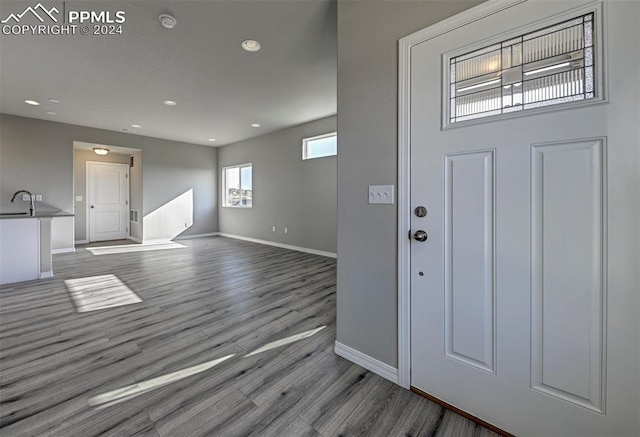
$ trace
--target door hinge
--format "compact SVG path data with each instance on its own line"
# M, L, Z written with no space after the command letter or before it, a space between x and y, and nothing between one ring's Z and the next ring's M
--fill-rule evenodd
M125 174L125 177L128 178L128 174L129 173Z
M125 201L125 204L128 205L128 201L129 200Z
M127 232L129 232L129 228L127 226L126 231Z
M408 233L408 239L411 240L411 230L409 230Z

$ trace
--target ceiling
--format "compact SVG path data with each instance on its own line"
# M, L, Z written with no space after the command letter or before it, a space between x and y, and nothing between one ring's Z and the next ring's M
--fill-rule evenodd
M0 112L8 114L111 130L210 146L221 146L273 131L336 114L336 3L330 0L299 0L277 1L265 0L189 1L141 0L131 1L47 1L42 2L48 8L56 6L66 18L70 10L109 11L115 17L116 10L126 12L121 35L81 35L78 24L77 35L0 35ZM0 19L23 12L26 6L36 7L39 1L3 1L0 10ZM158 16L168 12L178 20L173 30L162 27ZM257 40L263 48L255 53L244 51L240 44L247 39ZM41 24L32 16L25 13L20 24ZM41 106L26 105L25 99L37 100ZM176 106L164 106L165 99L177 102ZM254 123L261 124L259 128L250 127ZM52 104L50 98L61 101Z

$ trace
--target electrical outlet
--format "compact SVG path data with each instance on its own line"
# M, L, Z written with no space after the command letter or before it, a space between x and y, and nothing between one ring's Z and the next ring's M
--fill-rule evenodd
M286 227L284 227L284 233L287 234L288 232L288 228Z
M75 196L75 200L78 202L82 202L83 200L83 196Z
M25 201L30 201L30 196L27 194L23 194L22 196L22 200Z
M373 185L369 187L368 204L394 204L394 185Z
M274 226L276 225L272 226L272 232L276 232L276 226Z
M36 194L36 199L34 200L38 201L42 201L43 200L43 196L40 194Z

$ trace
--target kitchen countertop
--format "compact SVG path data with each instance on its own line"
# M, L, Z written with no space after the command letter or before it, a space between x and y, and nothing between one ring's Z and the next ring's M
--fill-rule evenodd
M27 219L32 218L46 218L69 217L73 217L74 214L59 210L55 211L36 211L35 216L31 216L27 213L14 212L10 212L0 213L0 219L10 219L23 218Z

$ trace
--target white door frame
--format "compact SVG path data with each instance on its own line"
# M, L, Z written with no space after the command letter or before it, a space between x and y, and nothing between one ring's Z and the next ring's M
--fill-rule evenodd
M410 255L410 241L409 237L411 216L410 189L410 148L411 91L410 87L411 73L411 51L412 47L478 20L524 2L527 0L490 0L488 1L412 34L399 40L398 105L398 264L398 366L398 384L408 390L411 385L411 352L410 347L411 339L410 300L411 296Z
M127 168L127 176L130 172L129 164L108 162L92 161L86 161L85 166L85 180L86 184L85 189L85 197L86 219L85 230L87 243L91 243L90 236L90 200L89 196L90 192L90 181L89 168L91 164L106 165L119 166ZM127 191L128 195L127 208L131 210L130 199L130 193L131 189L129 176L127 179ZM126 238L129 238L131 234L131 228L129 220L127 226L128 229Z

